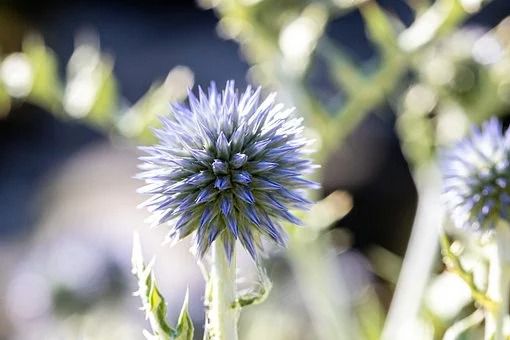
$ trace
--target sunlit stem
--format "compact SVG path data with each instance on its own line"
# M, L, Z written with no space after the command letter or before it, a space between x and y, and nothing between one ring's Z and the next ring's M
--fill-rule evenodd
M495 247L491 250L490 257L487 295L493 300L498 302L498 307L491 311L487 311L485 326L485 339L505 340L504 329L504 321L508 313L510 286L510 225L504 221L500 221L497 225L495 231Z
M451 327L447 329L444 335L443 340L456 340L462 338L462 335L470 329L479 325L484 319L484 314L481 309L477 309L477 310L465 318L461 320L454 323Z
M438 226L442 224L443 210L439 199L440 195L440 174L436 165L432 163L422 165L415 170L413 175L419 194L419 200L415 220L406 253L381 338L383 340L403 340L412 339L415 334L412 325L417 325L420 321L421 300L415 297L424 297L435 262L433 254L437 253L438 243L438 229L430 226Z
M237 324L239 316L239 308L235 305L236 293L236 258L234 253L229 263L222 241L215 241L212 245L212 258L208 285L209 289L210 299L209 304L207 330L208 339L217 340L238 340L237 328Z

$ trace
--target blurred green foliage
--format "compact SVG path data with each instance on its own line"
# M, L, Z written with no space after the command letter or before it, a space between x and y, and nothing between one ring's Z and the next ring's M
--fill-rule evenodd
M323 143L322 157L326 155L361 122L367 114L387 105L397 112L399 119L397 126L404 150L413 163L427 161L434 153L436 144L459 137L458 133L441 130L437 139L436 123L439 118L415 111L433 110L447 122L450 117L444 108L448 102L458 103L459 113L469 121L479 122L491 114L503 114L509 104L502 96L494 96L494 91L504 91L507 75L501 64L508 64L508 52L501 55L489 65L479 61L472 51L473 46L490 40L503 51L507 51L507 24L503 23L498 27L474 39L460 25L466 18L480 10L486 1L437 0L432 5L427 1L409 1L416 17L408 28L394 15L387 12L374 1L273 1L203 0L201 5L214 8L220 16L219 32L224 36L238 41L251 65L250 74L253 80L264 85L275 87L307 117L311 126L318 131ZM353 60L348 51L327 35L325 28L333 21L354 10L359 11L365 23L366 34L378 52L376 59L361 65ZM316 95L310 78L319 62L325 63L326 76L336 88L331 92L341 94L328 102ZM434 75L450 74L452 79L442 84L430 84ZM420 86L416 89L431 88L432 93L424 97L416 96L414 84ZM441 111L429 102L430 96L439 96ZM443 69L432 70L434 63L442 63ZM460 45L464 45L463 56L457 55ZM499 72L489 71L496 68Z
M193 86L193 73L187 67L178 66L171 70L164 82L156 82L137 102L130 104L123 98L113 71L113 61L111 57L101 52L97 38L93 36L78 37L75 50L67 64L64 80L60 79L57 59L54 53L44 43L43 39L37 35L28 35L23 42L21 51L1 56L0 73L0 117L8 114L12 106L25 101L41 107L63 119L79 119L104 131L147 142L151 140L150 127L158 124L157 116L167 111L168 102L185 99L187 89Z
M283 99L295 105L308 121L311 133L319 139L318 161L322 162L369 114L387 107L394 111L397 119L396 127L403 152L416 170L435 160L438 149L459 139L473 122L480 122L494 115L508 115L510 107L510 18L487 31L461 26L465 20L480 10L488 0L409 0L415 19L408 27L396 16L386 11L374 1L356 0L200 0L201 5L215 10L220 19L218 30L223 37L237 40L250 67L249 75L254 82L277 89ZM150 142L148 128L157 124L157 115L167 112L168 102L186 98L186 89L193 86L193 73L185 67L173 68L164 82L155 83L136 103L127 104L115 79L112 58L100 51L98 42L94 38L80 39L67 65L65 79L59 78L57 59L40 37L32 35L25 39L19 52L3 54L0 58L0 117L9 114L11 107L25 101L38 105L64 119L78 119L111 133ZM315 327L302 337L322 339L380 339L384 330L385 308L374 288L355 301L347 297L343 279L335 276L332 235L325 230L346 213L340 208L348 199L344 197L325 210L319 207L328 204L327 198L306 219L309 229L291 230L288 257ZM475 339L480 318L474 307L487 303L474 280L470 269L464 267L456 253L450 251L451 244L442 245L451 270L466 281L469 294L468 305L462 299L453 307L455 316L439 316L439 306L425 296L421 315L424 333L435 339ZM328 25L351 11L359 11L365 25L366 35L378 53L373 60L361 63L354 59L348 50L327 34ZM153 281L152 273L140 261L137 274L145 290L141 293L148 312L158 311L155 319L164 329L164 301ZM317 72L321 73L335 95L328 98L319 95L312 78ZM398 269L401 263L390 254L380 265ZM181 334L192 334L190 319L180 319ZM443 274L431 279L431 287L438 281L459 284ZM383 273L376 260L372 262L374 272ZM451 294L443 283L438 289L444 294ZM471 335L465 335L468 328L473 328Z
M408 3L416 18L407 26L395 15L386 11L376 1L348 1L334 0L310 1L227 0L201 0L202 6L215 9L220 19L219 34L238 42L251 66L249 75L256 82L276 89L304 115L322 145L317 156L320 163L348 136L367 115L388 108L396 114L396 127L404 153L415 172L418 189L436 186L437 182L419 183L432 177L423 173L435 173L434 167L428 167L435 162L438 149L459 139L470 125L496 115L502 116L508 114L509 45L509 21L505 20L490 30L476 30L461 26L465 20L480 10L489 1L439 0L433 2L416 0ZM451 320L436 313L440 307L433 302L424 304L415 321L413 314L405 320L391 320L390 325L383 326L377 294L367 301L355 300L347 307L337 303L331 296L344 294L342 278L331 278L335 265L325 260L332 243L330 236L313 228L291 234L289 257L315 327L315 335L321 339L383 338L395 340L396 334L384 328L405 329L417 339L442 338L444 333L465 335L465 325L477 326L478 313L454 324L467 314L458 306L459 314ZM365 25L365 34L377 52L373 59L363 63L353 59L349 51L327 34L329 25L351 11L359 11ZM433 257L436 247L410 243L411 252L422 251L416 257ZM334 96L324 97L315 89L318 74ZM423 214L424 221L415 221L416 226L434 231L436 226L427 221L427 214ZM397 287L404 291L411 286L425 287L425 283L411 282ZM445 284L438 284L434 294L449 294ZM415 268L411 262L406 270L428 272L431 268ZM422 205L427 206L427 199L437 200L436 196L424 195ZM426 289L418 292L426 301L431 292ZM312 212L307 220L314 221L322 216ZM479 291L471 285L475 300L479 298ZM358 312L354 318L349 314L352 308ZM374 272L385 272L375 267ZM382 260L382 266L390 265ZM475 305L471 299L471 311Z

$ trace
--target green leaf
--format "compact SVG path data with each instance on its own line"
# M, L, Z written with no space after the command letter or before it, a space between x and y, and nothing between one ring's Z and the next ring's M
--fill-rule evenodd
M262 264L257 264L259 280L255 287L242 294L237 298L235 303L235 307L245 307L250 305L259 304L266 300L272 288L272 284Z
M194 328L191 317L189 315L188 309L189 291L187 290L183 304L178 321L175 340L193 340Z
M153 320L153 331L164 339L175 339L175 330L171 328L168 324L166 320L167 316L167 310L166 303L164 299L156 285L152 272L149 277L151 285L149 296L150 306L152 314L150 318L155 318L155 323Z
M136 296L139 296L142 302L142 310L146 312L146 317L149 321L151 326L152 332L144 331L144 334L147 339L172 340L176 338L176 331L169 326L166 320L167 314L166 302L157 287L152 270L154 258L146 267L143 260L141 245L138 234L134 233L133 244L132 266L133 274L138 278L138 289L135 293Z

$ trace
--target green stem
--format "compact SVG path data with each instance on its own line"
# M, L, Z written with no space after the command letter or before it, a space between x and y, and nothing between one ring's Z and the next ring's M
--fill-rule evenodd
M446 234L442 233L440 237L440 240L444 262L448 269L450 271L459 276L468 286L471 292L472 297L475 302L489 312L491 312L497 309L498 304L487 296L486 292L479 289L475 282L473 272L466 270L462 264L459 257L452 252L449 238Z
M491 299L498 302L498 308L492 311L487 313L485 325L485 339L505 340L504 329L504 320L508 313L510 282L510 262L509 258L510 246L510 227L507 222L500 221L496 227L495 234L496 248L492 249L489 267L489 272L487 294Z
M212 244L212 260L208 285L210 289L209 293L211 294L209 303L208 318L208 330L207 328L208 339L215 340L238 340L237 328L237 324L239 316L239 308L235 305L236 295L236 261L235 252L232 256L230 263L227 259L223 244L219 239Z
M343 278L336 268L331 252L324 251L331 247L330 240L325 237L306 240L305 235L311 236L315 230L299 230L299 235L291 235L291 242L289 242L289 257L298 285L303 297L317 335L314 339L325 340L338 340L357 339L354 319L350 312L350 303Z

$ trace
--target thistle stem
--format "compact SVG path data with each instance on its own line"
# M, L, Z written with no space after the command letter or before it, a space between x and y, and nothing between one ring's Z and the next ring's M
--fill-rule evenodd
M208 285L210 286L210 297L208 315L208 328L206 331L210 340L238 340L237 328L237 324L239 316L239 308L235 305L236 293L236 258L234 253L230 261L228 261L222 242L216 240L212 245L212 258Z
M509 298L510 290L510 227L507 223L502 221L496 225L495 242L495 249L491 249L491 256L489 266L489 275L488 280L487 295L494 300L498 302L498 306L492 311L487 311L485 326L485 339L505 340L504 327L504 321L508 313Z

